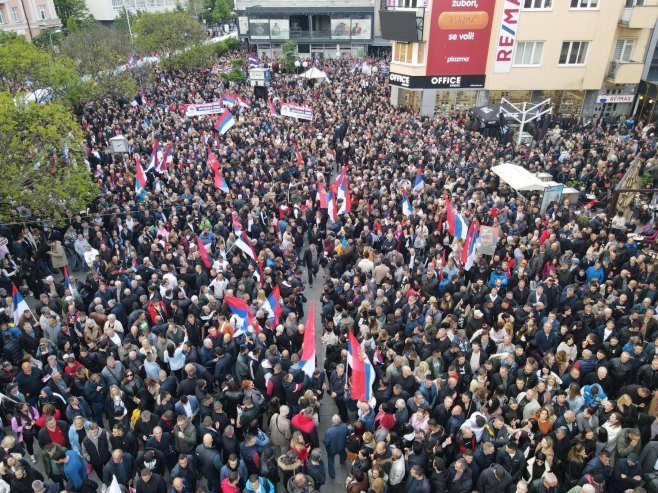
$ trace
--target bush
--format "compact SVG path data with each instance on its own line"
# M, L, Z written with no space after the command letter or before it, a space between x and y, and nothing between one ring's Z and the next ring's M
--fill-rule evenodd
M204 44L195 46L178 54L166 58L161 61L163 67L167 70L184 70L209 68L213 65L215 56L215 50L213 46Z
M225 79L232 82L240 84L246 81L248 77L244 71L234 69L229 72L222 73L221 76Z
M214 54L219 57L225 54L230 50L227 46L225 41L219 41L221 42L214 43L213 48Z
M234 38L229 38L224 41L224 43L228 50L232 50L241 48L242 44L238 39Z

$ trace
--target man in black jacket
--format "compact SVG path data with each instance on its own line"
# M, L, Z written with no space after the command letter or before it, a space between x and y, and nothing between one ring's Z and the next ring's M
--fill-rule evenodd
M481 493L492 491L505 492L512 483L512 477L500 464L493 464L492 466L482 472L479 477L477 484L477 491Z
M167 487L166 483L161 475L153 472L148 468L146 467L141 470L140 476L137 480L136 485L136 493L167 493Z

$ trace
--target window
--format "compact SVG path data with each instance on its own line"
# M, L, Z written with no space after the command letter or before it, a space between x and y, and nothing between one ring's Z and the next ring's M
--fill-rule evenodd
M514 56L513 65L516 66L540 66L543 52L544 41L528 41L526 42L518 42Z
M625 7L643 6L644 4L644 0L626 0L626 4Z
M11 7L11 18L12 22L16 22L16 23L20 22L20 19L18 9L17 7Z
M598 8L599 0L571 0L571 9L594 9Z
M413 47L414 43L396 43L395 46L394 61L404 63L412 63Z
M4 12L2 7L0 5L0 24L5 24L5 17Z
M112 0L112 3L114 10L119 10L123 8L123 0Z
M586 59L589 45L589 41L569 41L563 42L559 60L559 65L580 65L584 64Z
M616 43L614 51L612 61L622 61L627 62L631 60L631 56L634 48L635 43L635 39L618 39Z
M552 9L552 0L524 0L524 9L534 9L538 10L543 9Z
M144 9L146 7L146 3L145 0L137 0L136 3L136 8L140 9Z
M39 5L38 8L39 16L41 20L47 20L48 18L45 5Z

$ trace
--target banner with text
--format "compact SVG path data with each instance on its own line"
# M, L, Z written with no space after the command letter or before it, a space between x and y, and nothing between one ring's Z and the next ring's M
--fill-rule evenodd
M306 120L313 120L313 111L312 107L296 105L291 103L284 103L281 107L281 115L288 117L301 119Z
M197 116L201 116L221 113L224 108L222 102L212 102L210 103L190 104L186 106L185 111L185 116L188 118Z
M492 18L495 7L495 0L434 0L432 5L430 35L428 46L427 76L455 76L476 75L484 77L486 70L487 57L492 25Z
M501 22L498 35L496 38L496 49L493 70L494 73L509 73L512 67L514 50L518 28L519 17L521 9L520 0L505 0L502 10L501 17Z

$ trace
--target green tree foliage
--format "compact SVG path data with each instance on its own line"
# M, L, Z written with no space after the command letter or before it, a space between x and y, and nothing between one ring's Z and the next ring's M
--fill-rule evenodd
M283 67L286 71L291 72L295 70L295 63L297 56L297 45L295 41L290 40L283 44L282 49L283 54L282 59L282 63Z
M22 38L16 38L0 44L0 88L6 91L15 97L23 93L33 93L36 97L37 102L42 102L47 99L70 98L73 91L77 91L82 83L73 60L65 56L53 57L48 53L29 43Z
M211 45L201 44L162 60L161 64L165 69L170 70L174 69L181 70L189 70L210 68L213 64L215 60L215 48Z
M176 51L181 50L189 46L197 44L205 38L205 31L201 23L185 13L175 12L164 12L160 13L145 13L136 20L133 26L136 44L144 53L157 52L163 57L174 55Z
M62 40L64 35L60 29L51 28L42 30L38 35L32 38L32 44L44 50L48 50L54 47L58 47ZM52 47L51 44L51 39L52 41Z
M61 52L74 60L80 73L96 78L102 73L113 72L127 57L131 50L129 36L122 32L117 32L99 24L95 24L94 26L72 33L61 42Z
M38 217L56 220L70 216L84 209L99 192L84 161L82 151L83 135L73 116L63 105L52 103L43 105L34 103L14 104L12 95L4 91L0 97L0 174L3 178L0 182L0 220L14 220L18 218L18 206Z
M134 29L135 23L141 16L145 14L145 11L128 11L125 7L120 10L117 16L114 21L114 28L118 31L123 33L128 34L130 30L129 31L128 17L130 20L130 22Z
M87 8L85 0L54 0L55 9L63 25L69 27L69 20L72 19L80 23L89 19L91 16Z
M214 0L211 12L211 20L214 22L218 22L230 20L234 17L234 4L233 0Z
M233 50L238 49L242 47L242 42L235 38L227 38L224 42L228 50Z

